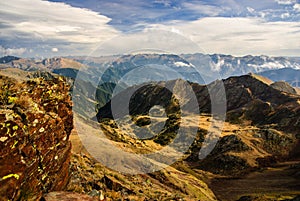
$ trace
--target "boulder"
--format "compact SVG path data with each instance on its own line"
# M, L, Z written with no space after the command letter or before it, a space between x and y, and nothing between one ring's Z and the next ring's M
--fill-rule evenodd
M69 165L71 153L71 144L69 140L69 136L73 127L73 116L71 108L72 106L69 94L68 95L69 88L61 78L54 78L50 81L43 78L38 78L22 83L17 83L15 80L0 76L0 100L1 104L0 111L0 198L6 200L39 200L45 192L63 190L66 186L69 180Z

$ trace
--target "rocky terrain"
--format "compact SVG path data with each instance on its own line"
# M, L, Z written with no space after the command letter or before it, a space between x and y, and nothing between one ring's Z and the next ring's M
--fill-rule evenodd
M199 151L211 125L210 118L210 101L208 98L208 87L219 86L213 82L211 86L207 86L191 83L199 102L199 107L201 112L200 119L200 124L195 120L191 120L189 126L192 127L198 127L198 135L185 159L185 170L194 171L200 170L209 172L216 175L221 175L226 178L238 178L243 177L250 172L261 170L267 167L271 167L283 161L296 159L295 164L299 163L298 159L299 153L299 134L299 120L300 112L299 97L292 88L286 83L273 84L272 81L257 75L251 74L243 76L229 78L223 81L226 90L227 108L227 119L223 129L222 135L213 151L204 159L199 160L198 155ZM148 119L152 118L146 114L153 105L159 104L159 100L164 99L166 113L169 118L164 128L157 135L152 137L148 140L141 140L147 146L136 145L140 143L125 133L134 133L134 129L130 129L118 128L114 122L108 119L112 119L110 102L100 109L97 117L106 133L119 147L128 147L131 151L138 152L146 152L152 141L160 146L164 146L172 141L180 124L180 118L174 118L169 114L176 112L176 104L170 95L162 90L160 85L151 84L144 86L136 93L129 106L129 112L132 116L141 115L142 119L140 119L141 125L148 125ZM288 176L289 187L283 190L283 192L292 195L299 193L299 184L292 176ZM220 185L227 180L218 180L212 179L211 189L218 189L214 186ZM298 174L299 169L289 170L289 174ZM229 200L238 199L236 194L231 196ZM159 99L151 97L153 90ZM270 187L265 193L274 193ZM118 94L120 96L126 94L126 92ZM151 149L159 150L158 146ZM133 144L133 146L122 145L125 144ZM124 113L119 110L119 114ZM119 121L118 125L123 125ZM221 193L220 198L224 198ZM118 95L114 98L118 99Z
M250 74L224 79L225 98L221 96L220 80L207 85L191 82L189 84L197 100L196 107L185 107L191 100L185 88L180 88L183 79L147 83L142 86L134 85L117 94L109 101L116 82L126 71L119 70L116 76L107 76L108 80L95 88L92 77L85 75L79 84L71 87L79 65L72 68L71 64L54 67L62 64L64 59L43 60L39 65L47 66L47 72L31 71L37 67L36 61L25 64L19 58L8 58L3 59L0 72L1 102L0 119L0 200L149 200L298 200L300 193L299 175L300 171L299 145L300 111L300 97L288 83L272 81L261 76ZM180 127L197 130L195 138L180 160L164 169L152 173L132 175L119 172L106 167L89 154L89 147L84 147L78 134L82 133L92 138L101 130L105 135L100 141L100 150L107 151L106 144L108 139L115 146L128 152L139 154L145 154L161 150L173 141ZM219 102L226 98L226 120L223 125L217 144L209 155L203 159L199 159L199 151L205 144L205 139L210 138L210 131L219 129L213 124L211 106L214 97ZM129 103L129 114L127 114L124 106L120 105L117 117L112 115L112 101L127 94L129 90L134 92ZM73 129L73 116L70 92L74 87L80 91L72 100L79 111L75 111L76 129ZM180 106L178 100L166 86L170 89L176 89L185 98ZM151 130L151 135L146 135L144 140L139 138L141 129ZM87 106L84 102L97 107L95 111L86 111ZM127 56L125 60L139 62L142 57L131 58ZM68 79L57 76L49 71L67 75ZM184 116L180 109L187 110L189 115ZM168 58L173 63L177 58ZM215 95L210 96L209 91L213 91ZM183 118L189 123L183 124ZM93 91L98 94L93 98ZM100 59L93 62L104 62ZM30 71L22 71L23 67ZM199 108L200 114L195 110ZM122 162L122 158L116 160Z
M0 86L1 90L0 99L0 119L1 119L0 132L0 200L39 200L43 194L52 191L62 190L66 188L70 178L69 165L71 157L71 144L69 140L70 133L73 128L72 105L68 91L68 87L65 83L62 78L52 78L48 80L42 77L29 80L21 83L16 80L0 75Z
M252 133L265 140L275 140L282 141L282 145L292 148L293 139L298 131L299 125L299 111L300 113L299 97L292 88L286 83L279 86L264 78L253 74L242 76L229 78L223 81L226 93L227 113L227 122L233 124L244 125L244 129L240 128L232 131L232 135L227 136L222 143L228 145L228 143L241 143L241 148L238 152L251 150L250 146L243 144L243 140L237 137L236 133L242 132L249 126L254 126L243 134L238 134L242 136ZM151 107L155 105L160 105L165 108L167 117L172 118L171 114L180 115L178 112L178 106L169 91L162 90L161 83L158 85L152 84L144 86L136 91L129 104L129 114L133 116L140 115L147 115ZM211 106L208 89L209 88L217 94L219 94L218 84L212 83L207 86L190 83L197 97L200 111L203 115L211 112ZM111 109L111 101L99 110L97 117L100 122L106 118L112 118ZM178 126L176 117L171 124L166 124L165 127L174 127ZM118 118L122 118L122 114L127 114L118 107ZM225 147L216 148L216 153L224 153ZM176 82L170 81L165 85L176 87ZM114 99L123 99L118 97L126 94L126 91L117 95ZM269 152L275 153L278 147L274 147ZM281 131L288 132L287 135L281 133ZM164 129L164 132L168 132L171 129ZM284 155L284 150L279 151ZM140 87L137 86L132 89L139 88ZM156 92L154 97L152 92ZM164 100L162 105L160 100ZM166 137L166 133L162 134Z

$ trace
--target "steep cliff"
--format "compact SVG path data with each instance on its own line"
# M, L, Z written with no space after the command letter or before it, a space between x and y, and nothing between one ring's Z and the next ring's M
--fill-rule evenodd
M43 194L52 191L63 190L67 185L69 178L69 165L71 153L71 144L69 140L69 136L73 127L73 119L71 99L68 93L69 89L62 78L36 78L20 83L13 79L4 76L0 76L0 200L39 200Z

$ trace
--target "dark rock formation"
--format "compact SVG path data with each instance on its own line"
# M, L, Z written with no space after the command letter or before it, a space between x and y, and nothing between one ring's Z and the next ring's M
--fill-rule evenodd
M221 81L216 81L206 86L195 83L190 83L198 100L199 109L202 114L211 112L211 100L221 103L222 95L226 96L227 110L227 122L237 124L247 124L250 126L257 126L257 140L248 140L254 137L252 136L245 137L247 132L240 133L236 132L221 138L214 149L207 158L201 161L197 167L207 171L220 174L236 174L245 172L254 167L263 166L274 163L293 152L294 147L296 143L292 135L299 132L299 119L300 113L299 96L293 93L287 93L288 89L285 85L279 88L271 87L271 81L260 76L252 74L248 74L240 77L231 77L223 81L226 94L222 93L222 89L220 86ZM121 97L125 94L132 94L129 105L129 114L133 116L138 114L147 115L150 109L153 105L159 105L165 108L167 113L168 118L162 132L153 137L154 142L164 146L170 143L175 136L177 131L180 126L180 113L174 115L176 107L170 107L170 105L179 107L172 98L172 93L153 83L142 86L136 86L129 88L117 95L107 104L98 111L97 117L99 121L112 118L111 111L111 102L116 102L120 100L119 104L115 104L116 110L121 117L125 115L126 107L122 104L123 99ZM205 130L197 138L191 149L191 154L188 161L198 161L198 153L205 134ZM178 80L165 82L172 90ZM137 121L136 125L145 125L149 124L146 117L142 122ZM261 158L260 152L271 155L274 159L270 158ZM216 94L209 94L209 89L215 93ZM181 93L184 94L185 89L181 89ZM188 101L190 97L187 95L185 97ZM251 161L247 155L252 157Z
M47 80L40 78L33 79L24 83L17 83L16 80L1 76L0 81L0 162L0 198L6 200L39 200L43 193L65 189L69 179L69 164L71 152L71 145L69 140L69 136L73 127L73 117L71 108L72 106L68 92L69 89L62 78L55 78Z
M271 84L272 87L276 89L284 92L293 94L297 94L296 90L286 82L282 81L277 81L279 82L275 82Z

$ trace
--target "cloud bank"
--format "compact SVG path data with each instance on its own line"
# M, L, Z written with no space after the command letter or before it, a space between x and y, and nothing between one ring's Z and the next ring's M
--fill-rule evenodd
M103 51L112 54L124 51L147 47L146 35L140 38L142 34L153 28L162 30L181 35L191 40L198 45L199 52L210 53L219 53L239 55L253 54L257 55L264 54L278 56L299 56L300 48L300 4L295 0L268 0L262 1L258 0L244 1L230 0L226 1L222 0L211 1L207 0L180 0L176 1L164 0L149 1L143 0L124 1L112 0L50 0L60 2L54 2L39 0L13 0L0 2L0 42L2 55L13 54L34 57L44 57L74 55L88 55L96 49L110 48ZM163 32L154 32L157 42L152 42L156 49L160 47L174 50L174 52L195 49L183 47L186 43L176 37L169 43L159 41L166 36ZM123 44L113 44L114 40Z
M214 17L210 18L204 18L188 23L176 23L172 25L169 25L170 29L176 29L192 39L196 43L208 53L223 53L237 55L242 55L253 54L258 55L265 54L277 56L284 55L299 56L300 48L300 22L268 22L262 19L256 18L235 18Z
M59 52L57 51L52 51L54 47L61 50L64 52L70 52L72 55L72 50L79 55L81 51L86 53L90 49L96 44L111 38L118 34L117 30L107 24L111 19L96 12L81 8L75 8L63 3L56 3L39 0L12 0L10 1L0 1L1 25L1 36L2 46L9 46L15 49L24 48L29 46L36 54L41 54L49 52Z

